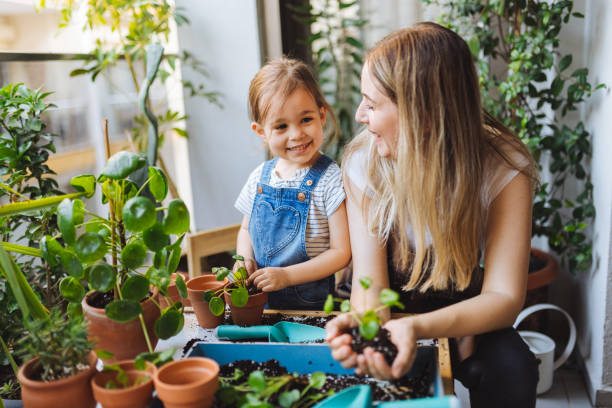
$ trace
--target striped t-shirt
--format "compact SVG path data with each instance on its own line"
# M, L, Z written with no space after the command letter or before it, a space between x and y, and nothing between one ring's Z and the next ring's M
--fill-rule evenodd
M306 248L308 256L312 258L329 249L329 232L328 219L345 199L345 193L342 184L341 171L336 163L331 163L321 177L312 193L308 216L306 232ZM234 204L235 208L246 216L251 215L257 184L260 181L263 163L252 171ZM306 168L298 169L290 179L280 179L275 170L271 172L269 184L275 188L298 188L311 167Z

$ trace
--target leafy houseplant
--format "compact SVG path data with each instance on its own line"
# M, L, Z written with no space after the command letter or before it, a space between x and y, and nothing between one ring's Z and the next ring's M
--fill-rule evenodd
M583 18L580 13L572 12L573 1L522 0L510 2L499 0L484 1L476 0L449 1L445 0L422 0L428 4L436 4L444 11L441 22L462 35L468 43L478 66L484 108L520 136L531 150L545 176L536 194L533 206L533 235L546 237L551 249L560 255L572 272L588 268L592 261L591 244L584 230L594 220L593 191L588 168L591 153L591 136L581 121L575 120L571 112L576 111L594 89L588 81L588 69L582 67L570 69L573 59L572 54L562 55L559 49L561 29L573 17ZM576 184L576 194L571 193L570 183Z
M166 179L162 171L152 166L148 168L149 177L143 185L138 185L127 177L145 165L145 159L134 153L121 151L110 158L100 177L85 175L73 178L70 184L92 195L97 184L101 185L103 201L109 209L107 218L88 211L80 199L64 199L58 207L58 223L65 246L60 243L56 237L46 236L41 243L42 254L49 263L62 265L70 275L61 281L60 290L65 299L70 302L68 308L72 315L80 314L82 305L88 312L87 318L90 322L90 334L101 313L90 310L91 303L104 308L105 316L118 323L118 330L125 328L123 324L139 319L145 343L144 350L126 350L127 344L118 344L119 351L109 346L113 333L98 332L98 348L113 352L118 359L133 357L141 351L153 352L155 339L151 340L143 315L152 316L155 336L166 339L178 333L183 327L182 303L169 301L170 306L161 311L150 291L153 286L165 295L170 281L170 275L176 270L180 257L180 244L184 234L189 229L189 213L181 200L172 200L166 208L159 205L168 192ZM185 288L182 278L178 277L176 281L180 291ZM146 187L156 202L142 195ZM141 301L146 298L150 309L144 310ZM143 265L150 254L154 265ZM179 236L175 243L170 243L170 235ZM146 269L146 274L137 272ZM87 288L81 282L86 282Z

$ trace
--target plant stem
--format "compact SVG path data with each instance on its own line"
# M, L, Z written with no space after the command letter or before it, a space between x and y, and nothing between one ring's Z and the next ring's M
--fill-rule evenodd
M145 324L144 319L141 312L141 314L139 314L139 316L140 321L143 331L149 352L151 353L154 351L151 345L150 339L149 338L147 329Z
M17 377L18 369L19 369L5 342L4 341L0 335L0 344L4 353L6 354L7 358L16 377Z

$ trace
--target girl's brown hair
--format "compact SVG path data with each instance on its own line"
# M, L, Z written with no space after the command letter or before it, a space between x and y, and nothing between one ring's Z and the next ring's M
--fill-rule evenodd
M412 27L394 32L377 43L368 53L365 63L376 84L398 107L399 133L396 153L388 158L379 157L368 131L363 132L347 147L347 157L360 148L367 151L368 187L372 192L364 207L370 230L389 243L390 234L397 238L397 267L410 275L404 289L466 289L478 264L483 241L487 207L481 195L487 162L493 155L535 180L536 174L534 163L526 146L510 131L482 111L478 79L469 49L464 40L452 31L434 23L420 23ZM406 232L411 228L414 236L414 248ZM431 246L426 240L427 233L431 239Z
M277 98L282 102L298 88L302 88L311 94L319 108L324 107L328 115L331 116L334 127L334 138L337 131L337 120L331 107L325 99L313 72L309 66L300 60L284 57L268 61L257 73L250 83L248 100L249 116L252 121L263 125L269 115L273 100Z

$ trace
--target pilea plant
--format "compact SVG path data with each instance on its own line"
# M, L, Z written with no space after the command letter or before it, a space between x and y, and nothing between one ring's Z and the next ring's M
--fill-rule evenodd
M399 300L399 294L391 289L386 288L381 290L379 298L381 305L373 309L366 310L363 314L357 312L352 308L348 299L336 298L329 294L324 305L324 311L328 314L333 311L335 302L340 303L340 311L346 313L350 313L353 318L358 322L359 333L367 340L372 340L378 334L382 320L376 313L386 308L397 307L404 310L404 305ZM371 279L367 277L363 277L358 280L360 284L363 288L365 297L365 290L369 289L371 285Z
M427 4L436 4L443 13L440 22L456 31L468 42L477 64L484 108L520 136L531 150L543 173L542 182L534 198L532 235L546 237L551 248L565 260L571 273L588 268L592 259L592 245L584 230L594 220L593 189L588 168L591 155L591 135L580 120L570 113L577 110L591 95L592 90L602 88L603 84L593 87L587 79L589 69L582 67L571 67L573 60L572 54L563 55L560 51L560 32L572 17L583 18L582 13L573 12L573 1L521 0L516 1L494 0L487 1L475 0L450 1L446 0L422 0Z
M107 204L109 217L105 218L87 210L80 199L64 199L58 207L58 221L64 246L55 237L45 236L41 242L42 254L49 263L62 265L70 275L61 281L60 290L65 299L69 301L68 311L75 316L81 313L81 302L87 293L108 293L112 299L105 307L106 315L111 319L121 322L127 322L140 317L143 326L141 301L150 296L150 289L153 285L165 294L170 282L170 276L177 268L180 258L182 238L189 227L189 214L184 203L179 200L172 200L166 208L160 205L168 190L165 174L157 167L148 167L149 176L143 185L137 185L127 177L144 165L145 159L134 153L123 151L111 156L101 175L97 179L90 175L77 176L70 183L78 189L86 190L91 197L97 184L101 185L103 203ZM178 333L184 324L182 302L169 302L170 306L161 311L161 315L155 324L155 332L159 338L166 339ZM185 287L181 277L177 277L177 287ZM143 196L146 187L154 200ZM149 348L153 352L147 333L143 329ZM154 265L144 265L148 257L152 259ZM171 234L179 238L173 243L169 242Z
M249 294L247 288L248 273L244 267L240 266L233 271L225 267L212 267L212 273L216 275L216 281L222 281L227 278L231 282L229 287L225 286L215 291L210 290L204 293L202 298L209 303L209 309L214 315L219 316L225 312L225 303L221 298L224 293L230 293L230 297L233 305L240 307L244 306L248 301ZM233 259L237 261L244 261L244 257L237 255L233 255Z
M310 375L306 386L296 387L300 377L295 374L288 374L276 377L267 377L262 370L253 371L245 379L245 373L239 369L235 369L233 377L220 377L220 387L216 394L216 398L221 407L268 408L279 406L285 408L305 408L313 406L316 402L334 393L333 389L322 393L317 391L323 387L326 381L326 375L321 372L315 372Z

